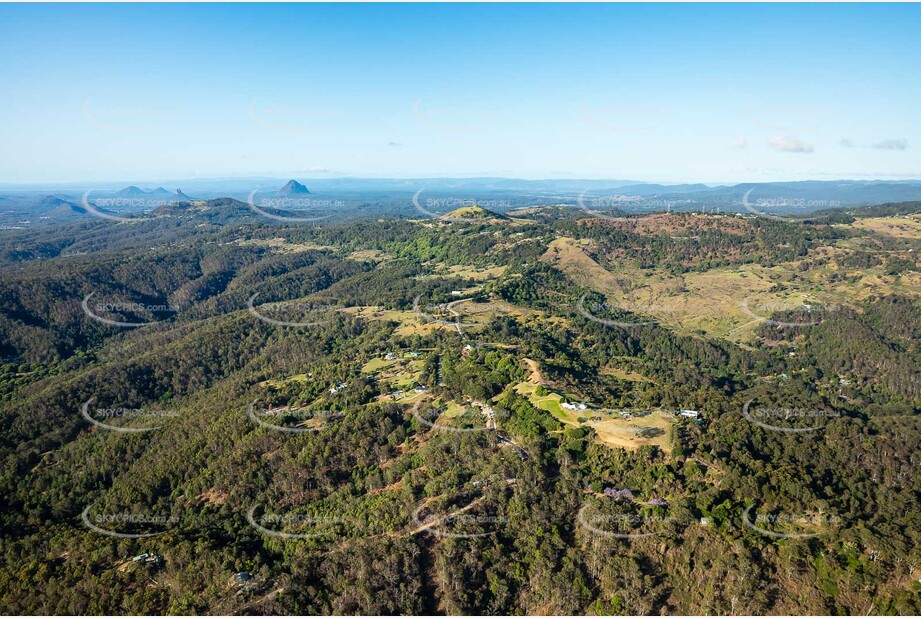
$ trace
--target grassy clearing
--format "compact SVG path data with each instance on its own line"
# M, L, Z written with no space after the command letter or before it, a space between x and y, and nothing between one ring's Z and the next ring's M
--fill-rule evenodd
M641 316L650 316L675 328L689 331L702 330L712 336L727 336L729 332L753 320L742 310L742 302L750 293L769 289L772 284L757 273L737 268L674 276L659 272L652 273L629 266L619 268L617 274L608 271L586 253L591 243L563 237L554 241L541 259L555 265L576 283L602 293L612 302Z
M346 259L357 261L363 261L380 263L395 259L394 255L378 250L371 249L355 251L346 256Z
M384 368L395 365L398 361L397 359L389 360L383 359L385 358L376 357L367 362L362 368L362 373L366 373L368 374L375 373Z
M601 374L615 377L620 380L631 382L641 382L654 383L654 380L630 370L618 367L609 366L601 369Z
M259 386L264 386L277 388L282 386L287 383L296 382L301 383L305 383L311 378L306 374L296 374L283 378L271 379L261 382Z
M535 407L547 411L565 425L576 427L590 427L595 430L597 439L600 443L633 451L645 445L654 445L666 452L670 452L671 446L669 441L670 429L674 419L672 414L659 410L645 416L626 419L621 416L620 411L603 409L569 410L562 407L563 395L549 390L546 396L536 395L537 384L525 382L514 387L518 393L527 397ZM651 433L645 436L638 433L645 430ZM571 401L579 398L565 397Z
M454 401L450 401L446 403L444 416L447 418L455 418L461 416L467 412L467 406L462 405Z
M488 268L464 265L453 265L448 267L439 273L441 276L456 277L470 279L477 281L487 281L497 279L502 276L507 269L507 266L495 266Z
M535 391L539 385L525 382L519 384L514 387L517 392L522 395L528 397L533 405L538 408L550 412L554 417L563 422L574 425L579 425L577 418L578 415L562 408L561 405L563 398L560 394L549 390L545 396L538 396Z
M362 367L362 373L376 376L379 380L385 380L390 383L391 387L406 392L418 383L424 364L423 360L406 356L393 359L388 359L377 357L370 360ZM407 393L408 397L416 393Z
M358 306L344 309L343 311L357 317L370 320L391 321L400 323L394 332L395 335L408 336L415 334L428 335L438 328L447 328L443 325L428 322L414 311L410 310L406 311L389 310L378 306Z
M921 273L909 272L898 276L885 274L885 269L881 267L848 272L849 277L842 277L834 263L800 272L800 260L768 268L755 264L719 268L675 276L660 272L643 271L626 265L613 274L585 253L592 243L568 238L555 239L541 259L558 267L574 282L599 292L623 308L652 318L673 328L687 332L701 331L711 337L723 338L742 343L752 340L759 325L770 316L770 311L745 311L745 300L752 307L796 308L808 304L842 307L850 306L869 297L896 293L921 297Z
M292 243L281 237L270 239L240 239L233 242L241 246L257 246L268 247L281 252L290 253L300 252L309 250L330 251L334 251L338 248L331 246L326 246L313 243Z
M498 299L492 299L487 302L479 303L468 300L455 301L449 304L450 309L456 313L461 324L467 327L481 326L490 322L493 318L501 316L513 316L519 319L541 315L541 312L520 307Z
M596 422L590 422L586 424L596 430L599 439L602 443L631 450L647 445L654 445L667 452L671 452L671 446L669 440L670 429L674 420L673 415L665 411L657 410L652 412L648 416L625 419L616 414L600 414L603 420ZM654 437L642 437L636 433L643 429L658 432Z
M842 227L850 227L860 230L867 230L888 236L899 238L921 239L921 217L918 215L909 215L902 217L888 217L857 219L854 222Z

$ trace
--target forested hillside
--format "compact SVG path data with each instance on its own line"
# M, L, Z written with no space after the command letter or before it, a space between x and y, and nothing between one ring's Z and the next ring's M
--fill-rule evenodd
M331 223L293 223L255 216L243 203L223 199L173 207L139 221L95 221L4 232L0 242L0 612L11 614L918 614L921 608L921 220L917 203L798 220L688 213L596 218L579 209L549 209L437 219L370 219Z

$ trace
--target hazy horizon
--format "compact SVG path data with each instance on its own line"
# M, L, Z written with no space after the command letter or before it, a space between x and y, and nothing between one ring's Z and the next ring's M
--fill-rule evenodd
M211 183L251 181L268 181L282 183L292 180L305 184L341 181L368 182L386 182L466 180L497 180L527 183L571 182L610 183L617 186L646 185L679 186L684 185L702 185L713 188L752 184L779 184L805 182L894 183L921 184L921 177L891 178L874 177L806 178L766 181L753 180L725 181L696 180L682 181L640 180L625 178L601 177L594 178L577 176L567 177L532 177L474 175L435 175L381 176L361 175L299 176L280 174L210 176L182 178L112 179L98 179L65 181L55 180L32 182L0 182L0 188L7 191L82 190L95 187L102 190L132 186L147 190L159 187L174 190L185 184L192 186L202 183Z

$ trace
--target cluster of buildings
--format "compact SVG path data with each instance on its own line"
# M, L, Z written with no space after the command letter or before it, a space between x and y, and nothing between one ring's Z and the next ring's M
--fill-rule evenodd
M384 355L384 360L389 361L397 360L401 355L397 353L393 352L389 352ZM417 351L410 351L405 354L411 358L418 358L421 353Z
M397 389L390 392L389 395L393 400L401 399L407 395L402 389ZM421 394L427 392L428 388L424 385L417 385L412 389L415 394Z
M676 415L685 417L697 421L698 423L702 422L703 418L698 410L686 409L680 409L675 412ZM563 402L559 404L562 409L572 411L585 411L589 409L586 403L577 403ZM620 410L619 414L625 420L633 418L634 415L640 417L649 415L651 412L650 410L642 411L632 410L634 411ZM602 421L601 417L595 416L588 419L592 422Z

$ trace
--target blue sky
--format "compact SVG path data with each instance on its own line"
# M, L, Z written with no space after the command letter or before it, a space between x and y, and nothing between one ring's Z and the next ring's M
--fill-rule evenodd
M524 5L72 5L18 5L0 4L0 182L131 180L239 175L400 177L490 175L531 178L608 178L674 182L728 182L812 179L921 177L921 36L921 5Z

